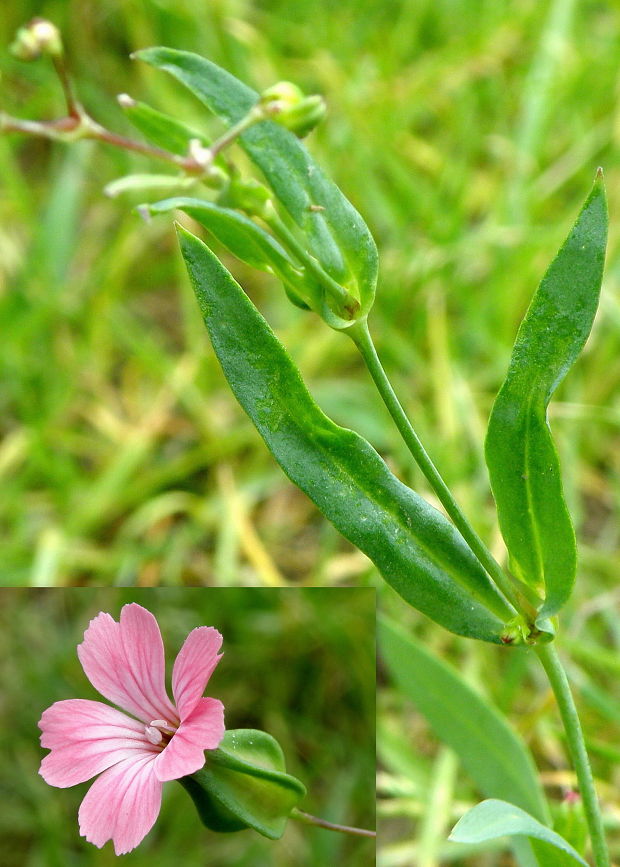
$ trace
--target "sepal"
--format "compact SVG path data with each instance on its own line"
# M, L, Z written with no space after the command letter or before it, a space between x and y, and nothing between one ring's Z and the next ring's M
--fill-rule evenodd
M307 791L299 780L286 772L284 756L281 747L272 736L262 731L250 729L228 730L218 749L207 751L206 765L199 771L179 780L191 797L205 826L216 832L231 832L251 828L272 840L282 837L288 817Z

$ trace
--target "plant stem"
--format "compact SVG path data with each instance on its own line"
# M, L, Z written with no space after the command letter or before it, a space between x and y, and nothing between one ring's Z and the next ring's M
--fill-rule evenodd
M13 117L0 112L0 132L14 132L46 138L67 143L82 139L95 139L116 147L140 153L157 160L169 162L190 175L203 175L206 168L191 157L182 157L157 147L119 135L104 128L87 115L82 114L79 118L71 116L54 121L31 121Z
M52 62L61 84L65 98L69 117L79 119L86 114L84 109L77 96L75 88L66 65L64 53L52 57Z
M290 817L311 825L334 831L351 835L376 838L376 832L351 826L348 826L332 823L294 808L290 815Z
M534 646L548 678L555 697L566 736L570 756L577 776L590 836L596 867L609 867L610 861L605 838L600 807L593 780L591 768L585 746L582 729L566 674L556 650L552 644Z
M265 114L260 106L253 106L249 111L240 121L233 125L218 139L208 148L212 161L223 150L235 141L243 132L256 123L265 119Z
M500 590L517 611L523 614L533 623L536 617L535 601L526 598L527 589L516 587L502 569L463 513L445 482L426 451L404 411L382 366L368 328L367 320L360 320L349 328L347 332L358 348L373 380L405 443L453 522L474 554Z

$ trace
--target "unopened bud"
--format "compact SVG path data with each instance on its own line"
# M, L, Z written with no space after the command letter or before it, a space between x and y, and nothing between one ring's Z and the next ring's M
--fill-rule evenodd
M259 103L265 114L300 137L307 135L323 118L326 112L326 104L320 95L305 96L300 88L290 82L283 81L274 85L262 92Z
M241 210L251 216L263 216L269 206L272 195L268 188L253 178L242 179L239 175L232 175L229 183L218 199L218 204L231 208Z
M305 98L303 102L296 106L281 113L276 119L280 123L300 138L304 137L321 122L326 113L326 105L324 99L318 95L313 95Z
M10 47L11 53L19 59L27 61L36 59L41 56L60 57L63 52L62 40L59 29L49 21L41 18L34 18L26 25L18 30L14 40Z
M302 90L296 85L287 81L281 81L271 86L263 91L260 96L260 102L267 110L270 113L276 114L286 109L297 105L304 100L305 96Z

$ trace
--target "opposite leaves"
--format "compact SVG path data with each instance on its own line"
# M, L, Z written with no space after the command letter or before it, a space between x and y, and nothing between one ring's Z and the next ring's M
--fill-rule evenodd
M569 598L576 573L576 549L574 532L563 494L558 458L546 417L547 406L554 391L582 349L590 331L598 303L603 270L607 231L607 211L602 179L599 175L577 220L538 288L519 330L506 379L493 406L486 439L486 458L502 531L515 575L535 590L545 601L537 621L555 614Z

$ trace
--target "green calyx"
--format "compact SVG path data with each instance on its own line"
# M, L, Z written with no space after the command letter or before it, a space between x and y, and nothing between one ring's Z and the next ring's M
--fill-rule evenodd
M262 92L258 103L264 114L295 134L299 138L305 137L324 117L326 113L326 105L324 99L319 95L305 96L299 87L291 82L283 81L268 88Z
M179 780L191 797L205 826L216 832L232 832L251 828L269 839L277 839L282 836L289 816L307 791L299 780L286 772L284 755L277 741L265 732L249 729L227 731L218 749L207 751L205 765L200 771Z

